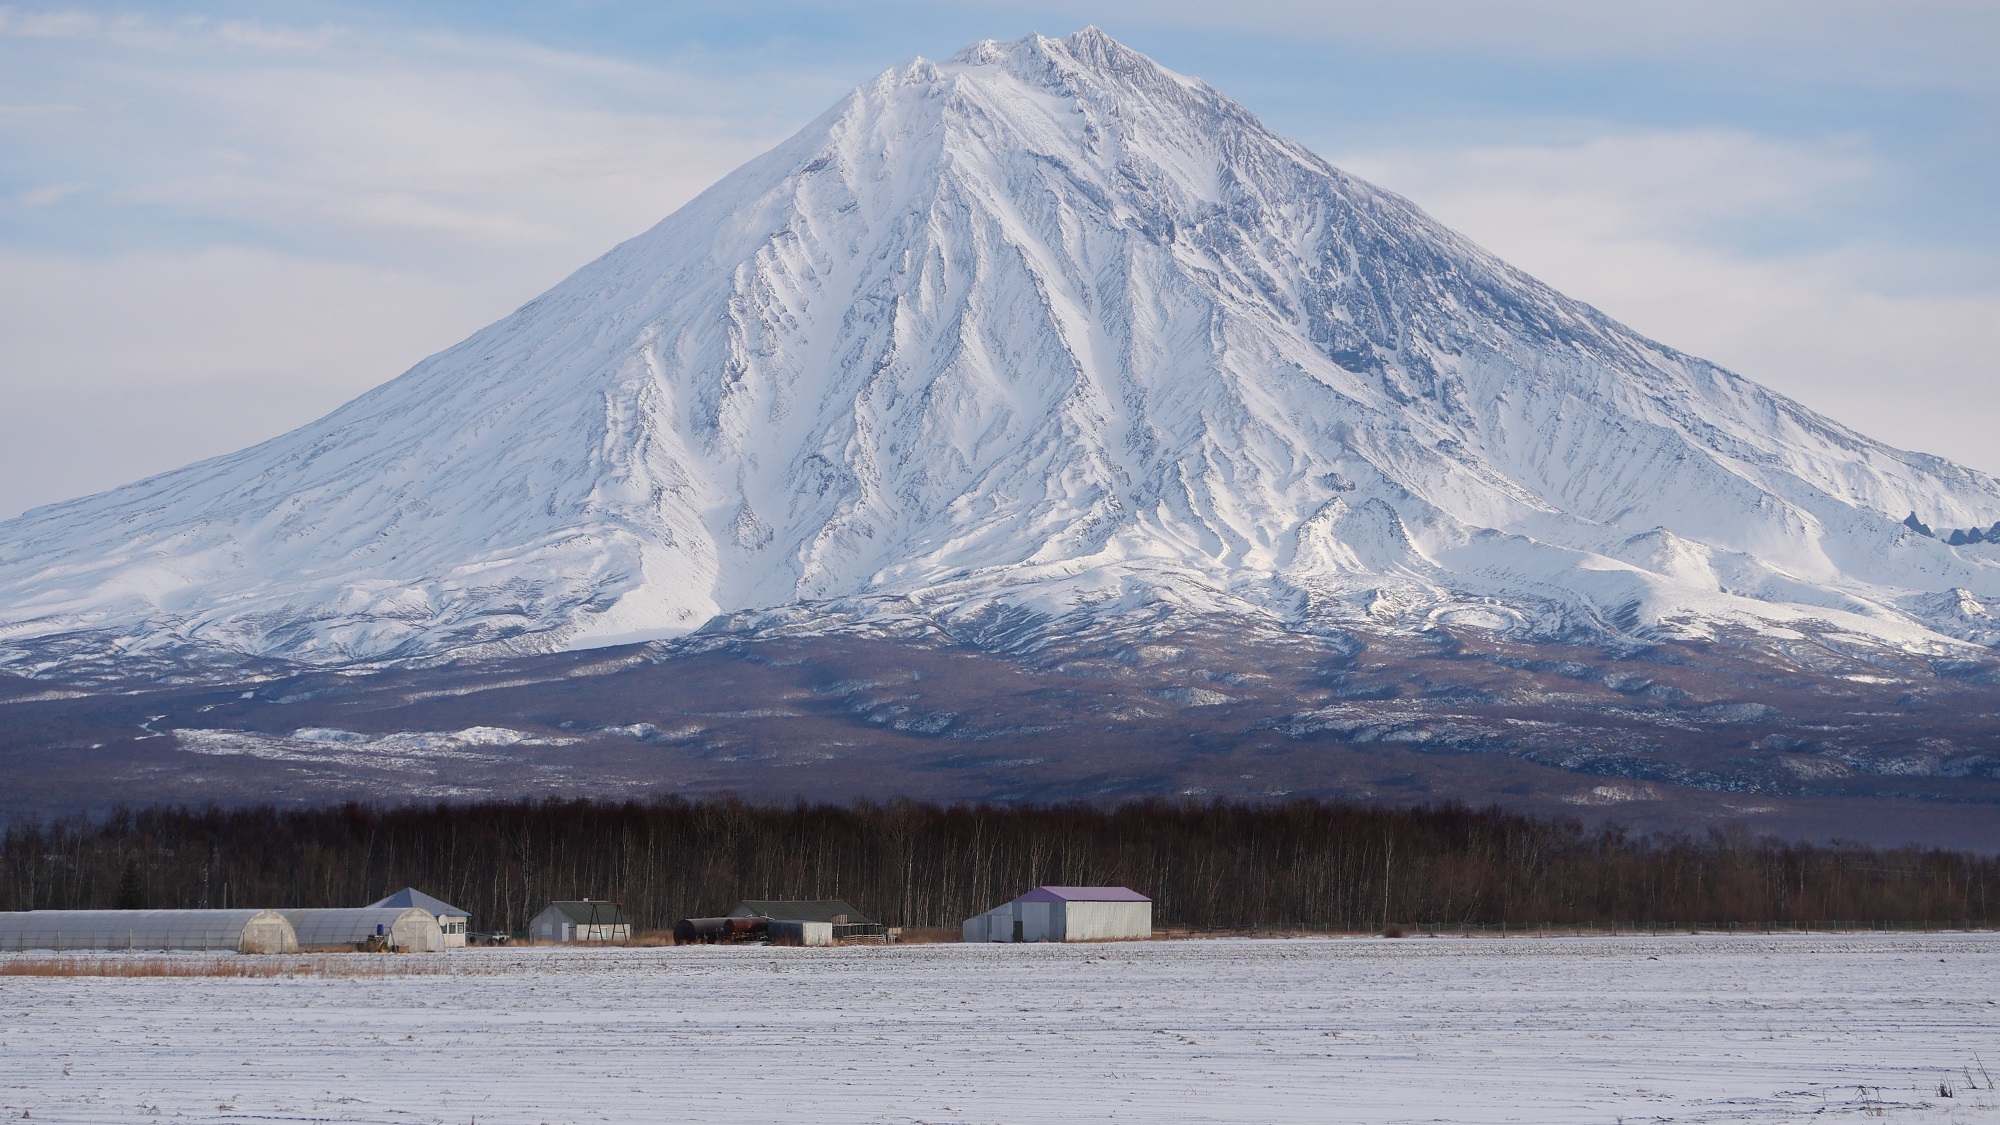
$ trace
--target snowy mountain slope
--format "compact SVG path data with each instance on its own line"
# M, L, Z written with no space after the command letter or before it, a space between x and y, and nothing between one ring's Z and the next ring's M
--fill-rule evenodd
M1904 647L1999 641L2000 545L1950 546L1901 526L1907 512L1944 527L2000 519L2000 482L1948 462L1887 448L1731 373L1649 341L1501 263L1396 197L1357 180L1264 128L1244 108L1089 29L1067 38L980 43L943 64L917 60L877 77L788 141L502 321L315 423L248 450L0 523L0 660L41 667L53 652L254 654L315 663L573 647L689 632L720 613L836 600L975 622L1006 606L1046 614L1110 612L1162 601L1193 611L1268 614L1301 628L1355 620L1404 627L1439 619L1539 635L1832 628Z

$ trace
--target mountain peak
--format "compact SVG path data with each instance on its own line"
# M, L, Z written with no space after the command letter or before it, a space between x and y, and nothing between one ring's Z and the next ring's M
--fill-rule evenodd
M1094 84L1139 89L1166 84L1190 88L1203 88L1203 84L1170 71L1142 53L1126 47L1093 25L1059 39L1032 34L1013 41L983 40L955 54L949 64L958 67L1001 67L1023 81L1074 94L1079 78Z
M1095 25L1087 26L1067 36L1056 38L1033 33L1014 40L982 39L951 56L951 63L963 65L990 65L1012 58L1036 56L1115 66L1138 61L1150 66L1158 66L1151 59L1122 45Z
M721 614L768 610L934 619L969 636L1004 622L1152 612L1250 616L1302 630L1463 626L1563 638L1830 629L1907 647L1990 641L1986 616L1938 608L1943 591L2000 601L2000 548L1907 536L1899 513L1918 509L1953 527L2000 519L2000 484L1966 469L1881 446L1733 374L1654 343L1496 261L1401 199L1340 173L1221 96L1088 28L1066 38L979 42L942 65L916 60L861 87L833 112L504 320L309 426L250 449L0 524L0 663L51 669L89 653L242 654L323 663L583 646L688 633Z

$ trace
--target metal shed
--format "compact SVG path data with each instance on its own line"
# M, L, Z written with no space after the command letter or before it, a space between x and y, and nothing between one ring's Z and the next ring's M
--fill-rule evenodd
M617 902L584 899L554 901L529 922L530 939L538 941L629 941L633 932L630 920Z
M371 908L418 908L432 914L438 921L446 948L464 947L467 943L467 934L470 916L468 912L413 888L406 888L371 904Z
M276 911L248 909L208 910L45 910L0 913L0 950L223 950L247 953L290 953L299 949L294 926Z
M282 913L296 931L298 947L302 949L351 950L374 947L409 952L435 952L444 950L444 939L436 916L421 908L367 908L288 909Z
M1151 900L1126 887L1068 887L1042 886L981 915L966 919L961 930L964 942L1014 942L1120 940L1149 940L1152 930Z
M828 923L832 928L830 936L835 939L865 938L886 935L884 925L864 915L843 899L824 900L743 900L728 917Z

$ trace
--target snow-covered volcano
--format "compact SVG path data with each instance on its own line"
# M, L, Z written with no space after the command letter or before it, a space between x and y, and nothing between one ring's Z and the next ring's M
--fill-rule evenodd
M1220 94L1088 29L1066 38L979 43L944 63L916 60L878 76L786 142L497 324L312 424L255 447L0 524L0 641L19 670L55 650L243 653L319 662L584 646L689 632L721 612L829 603L954 621L1118 612L1161 601L1188 611L1272 615L1300 629L1361 620L1391 629L1442 621L1543 635L1831 628L1908 647L2000 639L1986 615L2000 596L2000 544L1947 545L1900 522L1982 528L2000 518L2000 482L1948 462L1883 446L1732 373L1650 341L1505 265L1395 196L1340 172Z

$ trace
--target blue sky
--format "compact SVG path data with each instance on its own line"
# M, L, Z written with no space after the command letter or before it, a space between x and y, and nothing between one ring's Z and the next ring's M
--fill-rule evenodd
M506 312L815 116L850 86L910 55L946 56L972 40L1098 26L1177 71L1202 77L1333 161L1402 193L1523 268L1671 344L1725 363L1877 437L2000 473L2000 375L1993 358L2000 280L2000 3L1617 2L1205 3L282 3L254 4L0 5L0 470L0 517L236 448L304 422Z

